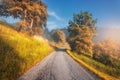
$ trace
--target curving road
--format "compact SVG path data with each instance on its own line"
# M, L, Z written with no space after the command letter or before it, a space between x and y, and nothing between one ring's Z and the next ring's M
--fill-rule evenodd
M81 65L76 62L67 54L65 53L67 52L61 51L56 51L54 52L48 56L43 60L35 66L32 68L27 72L19 78L16 80L102 80L96 76L92 73L83 68Z

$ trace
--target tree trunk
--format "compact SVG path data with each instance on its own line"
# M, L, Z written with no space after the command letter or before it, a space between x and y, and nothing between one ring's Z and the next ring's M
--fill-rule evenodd
M32 31L33 25L34 20L32 19L31 18L30 25L30 34L33 34L33 29Z
M26 22L27 12L27 10L25 10L23 15L24 17L23 16L23 21Z
M33 25L33 19L31 19L30 23L31 21L30 25L30 29L32 29Z
M23 26L19 26L18 31L19 33L21 31L22 27Z

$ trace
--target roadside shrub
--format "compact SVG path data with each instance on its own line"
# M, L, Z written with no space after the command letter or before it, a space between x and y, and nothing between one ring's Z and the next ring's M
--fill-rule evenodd
M119 46L116 42L111 39L107 39L109 40L106 40L97 44L95 44L93 49L94 49L93 59L97 60L98 61L107 65L115 66L117 64L114 62L119 61L119 57L116 55L119 55Z

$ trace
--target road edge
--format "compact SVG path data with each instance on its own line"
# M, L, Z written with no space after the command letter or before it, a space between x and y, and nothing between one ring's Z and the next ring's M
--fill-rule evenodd
M82 65L90 71L97 75L99 77L104 80L119 80L106 74L99 71L88 65L88 64L74 56L71 51L67 50L66 49L66 53L69 55L76 61L80 64Z

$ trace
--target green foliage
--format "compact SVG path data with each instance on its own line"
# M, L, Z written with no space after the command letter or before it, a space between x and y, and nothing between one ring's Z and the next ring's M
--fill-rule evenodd
M92 52L93 43L92 39L93 39L95 31L96 31L95 26L95 20L92 20L92 15L90 13L86 12L82 12L78 14L75 14L73 18L73 19L74 20L69 22L68 30L70 34L68 40L69 43L73 51L78 52L76 53L84 54L88 56L92 56L93 50Z
M9 28L9 26L5 24L3 26L3 24L1 25L0 23L0 80L14 80L24 73L30 68L36 64L38 62L48 55L49 55L52 50L53 50L45 40L40 40L40 41L35 39L32 37L17 32L11 28Z

